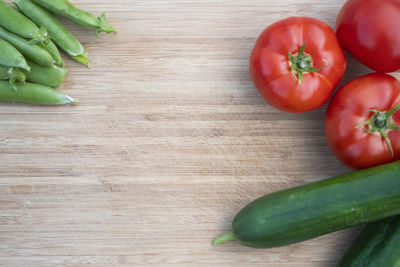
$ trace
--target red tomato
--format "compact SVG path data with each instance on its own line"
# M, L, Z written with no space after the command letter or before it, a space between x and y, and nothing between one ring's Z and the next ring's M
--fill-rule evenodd
M250 60L250 73L255 85L267 102L278 109L289 112L307 112L321 107L328 99L341 80L346 68L346 59L334 32L326 23L312 18L300 17L293 17L272 24L261 34L252 52Z
M400 69L400 0L348 0L343 7L340 12L337 19L337 35L344 49L348 51L361 62L373 70L380 72L392 72Z
M390 75L373 73L366 75L350 82L339 89L334 96L327 110L325 125L326 137L329 145L338 159L345 164L356 169L362 169L394 161L400 159L400 133L399 129L400 119L400 112L396 112L400 107L400 82Z

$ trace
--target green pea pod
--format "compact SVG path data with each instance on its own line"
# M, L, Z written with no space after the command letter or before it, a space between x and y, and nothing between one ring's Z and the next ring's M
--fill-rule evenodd
M8 80L10 84L14 90L17 90L17 85L20 83L25 83L26 77L25 72L28 73L30 73L18 68L9 67L1 65L0 66L0 80Z
M29 19L18 11L6 3L2 0L0 0L0 26L17 35L24 38L33 40L34 45L36 43L42 43L45 48L50 54L53 58L57 65L64 67L65 65L57 48L55 44L51 41L49 37L46 29L42 28L39 29L36 24Z
M61 56L57 47L54 43L53 41L49 40L50 41L46 44L43 44L43 47L49 52L53 59L56 65L61 66L59 67L64 67L65 65L65 64Z
M62 84L62 83L67 72L68 71L64 68L58 67L59 66L45 67L34 63L29 61L27 61L32 70L29 72L24 71L25 76L27 81L51 87L56 87Z
M66 0L34 0L34 2L43 7L59 15L70 19L80 25L87 27L96 29L96 37L100 32L110 33L117 32L113 28L106 20L104 11L99 17L96 17L90 13L84 10L75 7L70 1Z
M44 86L39 84L29 83L21 84L17 85L17 90L14 90L10 84L6 81L0 81L0 102L4 102L15 103L15 102L24 103L46 105L54 105L73 104L77 104L78 100L57 91L49 87Z
M1 26L18 35L24 38L31 40L36 43L48 43L49 39L47 32L47 30L43 28L39 29L38 26L7 3L2 0L0 0L0 26Z
M337 266L340 267L373 267L377 266L388 267L396 267L400 266L400 216L396 216L381 221L368 224L359 236L350 247Z
M63 50L74 59L83 64L90 67L87 56L87 52L86 52L81 44L69 30L62 24L48 11L29 0L14 0L14 2L23 13L30 18L36 23L42 27L46 28L50 35L52 40Z
M54 87L61 85L64 80L67 70L63 68L57 66L49 67L44 67L28 60L27 61L31 69L30 72L17 68L9 67L0 65L0 80L9 80L11 85L16 89L16 85L19 83L23 83L26 81L43 85L45 86Z
M17 49L7 42L1 39L0 40L0 52L1 50L0 57L0 64L6 66L10 67L14 67L24 69L30 72L30 68L26 61L24 57Z
M6 30L2 27L0 27L0 38L10 43L22 53L25 57L38 64L45 66L53 66L54 62L52 56L43 48L37 45L29 43L28 41Z
M2 66L0 64L0 80L8 80L10 78L9 73L10 70L14 68L10 67Z

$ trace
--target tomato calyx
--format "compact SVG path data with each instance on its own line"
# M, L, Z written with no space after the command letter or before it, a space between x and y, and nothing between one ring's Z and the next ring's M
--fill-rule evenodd
M320 68L314 68L313 63L312 56L304 52L306 45L307 44L303 44L300 48L298 53L294 54L289 53L288 55L289 59L291 72L298 82L298 85L301 85L304 74L306 73L319 71L326 67L327 65L324 66Z
M400 108L400 104L399 104L391 110L385 112L376 110L369 110L374 113L370 119L366 121L360 123L355 127L361 129L365 132L369 134L378 133L384 138L391 152L393 158L394 154L393 148L390 140L387 134L388 131L393 130L400 130L400 126L394 123L392 118L393 114L397 112Z

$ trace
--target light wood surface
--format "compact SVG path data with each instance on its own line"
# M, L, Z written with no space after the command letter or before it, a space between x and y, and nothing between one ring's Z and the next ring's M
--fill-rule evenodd
M291 16L310 16L322 19L334 27L336 16L344 1L312 0L201 0L197 1L161 0L87 0L72 2L96 14L106 10L109 23L119 30L117 35L103 35L98 40L92 32L63 20L82 42L89 53L92 69L87 69L65 57L69 71L66 82L58 89L82 100L79 106L47 107L1 104L0 112L0 266L135 266L144 264L167 266L334 266L359 229L351 229L287 247L264 250L249 249L232 242L219 247L212 247L211 242L214 237L229 230L232 218L248 202L264 194L348 172L329 151L324 138L324 108L307 114L294 115L276 111L265 103L251 83L248 72L248 58L255 41L261 31L272 22ZM369 71L349 57L349 66L344 82Z

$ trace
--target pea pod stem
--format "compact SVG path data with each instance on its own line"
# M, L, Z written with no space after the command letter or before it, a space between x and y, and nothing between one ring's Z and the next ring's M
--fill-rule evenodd
M14 90L17 90L17 85L22 83L23 84L24 84L26 80L26 76L25 73L30 73L23 70L15 68L8 69L9 81L10 84Z
M97 27L95 33L97 37L98 35L98 34L102 32L109 33L115 33L117 32L111 25L110 26L106 20L105 12L103 12L98 18L98 24L99 26Z
M68 0L34 0L35 3L49 10L54 13L72 20L78 24L87 27L96 29L95 33L97 37L100 32L111 33L117 32L112 26L108 24L104 12L97 18L92 14L84 10L80 9L76 7Z
M14 90L17 90L17 85L20 83L25 83L26 77L25 73L24 72L24 70L17 68L0 65L0 80L8 80L10 84ZM25 70L26 74L30 72L26 72Z

